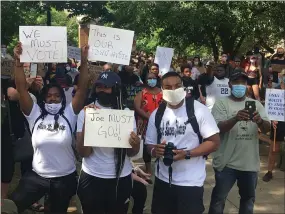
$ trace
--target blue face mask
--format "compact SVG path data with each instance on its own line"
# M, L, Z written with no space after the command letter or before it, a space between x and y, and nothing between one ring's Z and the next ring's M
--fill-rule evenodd
M157 83L157 79L149 79L148 78L147 83L150 87L155 87Z
M245 96L246 90L246 86L244 85L232 85L232 89L231 92L232 90L232 95L237 98L241 98Z

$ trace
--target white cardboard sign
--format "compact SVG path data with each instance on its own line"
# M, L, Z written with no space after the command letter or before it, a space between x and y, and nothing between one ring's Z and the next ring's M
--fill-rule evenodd
M120 29L101 26L95 25L90 25L88 43L90 47L89 49L88 60L93 61L101 61L125 65L129 65L131 54L132 47L133 43L134 31Z
M63 63L67 63L67 31L66 27L44 26L19 26L19 38L23 48L23 52L20 57L20 61L23 62L49 63L50 62Z
M266 89L265 109L270 120L279 121L285 121L285 90L279 89Z
M123 148L131 148L131 145L129 143L130 134L134 129L134 111L119 110L103 109L99 109L87 108L85 112L85 127L84 146L100 147Z
M158 46L156 50L155 58L154 62L158 64L159 66L159 71L160 75L164 75L165 73L169 72L173 55L174 55L174 50L173 48L161 47Z
M81 49L76 47L68 46L68 51L67 49L68 57L68 58L73 59L73 58L77 60L77 61L81 61Z

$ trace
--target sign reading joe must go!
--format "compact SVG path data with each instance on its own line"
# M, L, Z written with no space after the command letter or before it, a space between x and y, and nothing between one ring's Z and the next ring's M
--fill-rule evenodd
M134 121L134 111L126 110L97 109L90 108L86 108L85 113L85 129L84 146L100 147L123 148L131 148L131 145L129 143L130 134L134 129L135 122Z
M132 47L133 43L134 31L120 29L101 26L95 25L90 25L88 43L90 47L88 56L90 61L101 61L119 64L128 65L130 60Z
M23 52L20 58L20 62L36 62L49 63L53 62L58 63L67 63L67 31L66 27L42 26L19 26L19 39L22 44Z

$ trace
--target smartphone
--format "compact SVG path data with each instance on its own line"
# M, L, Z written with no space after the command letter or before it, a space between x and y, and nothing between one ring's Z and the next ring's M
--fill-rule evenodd
M30 66L30 78L36 78L37 74L37 69L38 67L36 63L31 63Z
M245 110L246 110L248 111L250 116L250 120L254 119L253 118L254 113L256 110L256 105L255 101L246 101L245 104Z

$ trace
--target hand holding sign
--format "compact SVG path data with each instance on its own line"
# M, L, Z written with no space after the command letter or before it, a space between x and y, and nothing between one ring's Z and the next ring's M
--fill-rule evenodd
M132 148L131 143L135 146L137 143L137 137L132 134L130 139L130 134L133 130L134 126L134 112L132 111L104 109L97 110L92 108L86 108L85 113L85 129L84 146L102 147L121 148Z
M23 53L20 58L22 62L48 62L67 63L67 31L66 27L44 26L19 26L19 38L22 43L23 47Z
M89 45L85 45L87 46L83 46L81 49L81 63L86 63L88 59L88 57Z
M16 60L20 60L20 56L21 56L23 51L21 42L18 42L14 49L14 57Z

